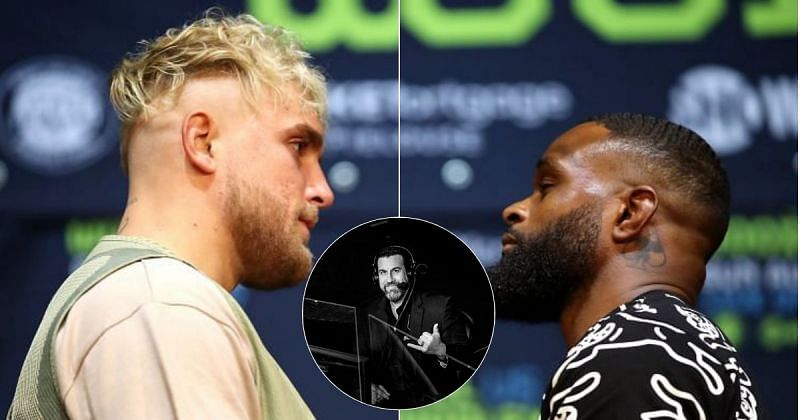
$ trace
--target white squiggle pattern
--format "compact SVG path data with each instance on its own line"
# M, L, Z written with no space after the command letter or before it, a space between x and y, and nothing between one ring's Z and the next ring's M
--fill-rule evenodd
M630 414L643 420L668 419L706 419L705 410L731 410L724 413L734 413L737 420L758 420L757 401L751 389L751 381L734 356L736 351L728 342L718 327L702 314L690 308L677 304L680 299L663 293L660 300L649 301L649 296L619 306L619 310L600 320L588 330L580 342L570 349L565 360L559 367L551 381L552 392L557 392L551 399L546 395L542 405L549 408L549 420L576 420L591 413L580 413L585 407L597 407L595 400L602 401L600 393L621 386L637 387L643 390L649 388L664 404L651 405L638 403L636 415L629 406ZM641 363L642 367L649 366L648 362L657 352L697 373L705 385L707 392L666 372L680 372L673 367L660 373L636 367L629 371L631 383L609 383L607 379L600 385L602 366L613 369L623 366L624 360L616 357L631 354L633 363ZM733 392L737 393L738 407L722 408ZM651 375L649 387L635 384L636 379L645 380L645 374ZM573 383L574 373L593 370ZM612 357L605 356L596 364L590 363L601 354L605 355L610 349ZM642 348L629 353L614 350ZM574 372L568 381L562 378L567 372ZM713 396L723 396L724 399L707 399ZM664 296L675 299L665 303ZM559 380L566 381L558 388ZM710 404L707 408L700 401ZM652 365L658 370L661 365Z
M722 363L713 356L691 342L686 344L695 352L695 360L700 367L711 375L714 381L715 387L709 387L709 390L715 395L720 395L724 389L724 384L721 378L716 371L707 361L710 361L718 365L722 365Z
M665 340L666 340L666 337L659 327L654 327L654 332L660 339Z
M644 312L649 313L656 314L658 313L657 309L652 307L646 303L644 298L639 298L634 301L633 308L635 312L642 313Z
M655 325L665 328L677 333L682 334L686 334L683 330L666 323L658 321L641 318L627 313L618 313L617 315L631 321Z
M558 411L553 418L553 420L578 420L578 412L575 406L564 406L563 407L559 407ZM541 420L541 416L540 419Z
M562 400L565 405L560 407L557 413L557 418L562 415L566 416L568 413L572 413L576 416L579 414L576 407L570 405L583 398L594 390L599 386L601 379L600 373L596 372L589 372L580 378L573 384L569 387L553 396L550 402L550 410L553 411L555 404ZM566 419L571 417L562 417ZM578 392L573 393L576 389Z
M757 420L758 418L756 407L757 407L757 402L754 395L751 390L752 383L749 376L739 364L736 358L731 357L724 366L729 375L731 382L735 384L738 378L740 395L740 405L737 410L736 415L736 420Z
M654 374L651 378L650 383L651 387L660 398L674 409L674 411L664 410L660 410L645 412L641 413L641 420L647 420L665 418L680 420L687 420L690 418L697 418L700 420L706 420L706 415L701 405L691 393L680 390L676 387L664 376L660 374ZM682 405L677 399L685 400L691 402L696 411L696 416L687 417L684 412Z
M626 342L605 344L599 344L592 348L590 354L584 357L569 363L565 368L570 369L577 368L594 359L600 351L616 349L642 347L650 345L656 346L662 348L672 359L697 371L702 377L707 387L712 394L720 396L724 388L721 377L717 373L705 360L710 360L720 365L722 364L712 356L691 343L689 344L695 352L696 362L682 356L674 351L668 344L662 341L650 339L644 339L630 342Z
M671 298L680 302L684 304L686 303L680 298L668 293L664 293L664 296Z
M577 344L568 351L566 360L562 363L556 371L551 380L551 386L554 388L561 375L571 360L578 356L583 349L591 345L597 344L605 338L614 333L613 330L617 324L611 322L603 327L602 323L608 319L608 317L604 317L590 328L586 336ZM613 334L616 336L619 334Z
M609 338L609 341L616 341L617 338L622 334L624 329L622 328L618 328L614 334Z
M608 338L616 330L616 325L614 322L610 322L601 328L595 329L584 336L585 337L568 352L570 353L577 353L584 349L592 346Z
M687 323L698 331L700 332L699 337L707 346L713 349L720 348L736 353L736 349L724 341L722 334L714 324L705 317L698 313L675 304L675 308L679 314L685 317Z

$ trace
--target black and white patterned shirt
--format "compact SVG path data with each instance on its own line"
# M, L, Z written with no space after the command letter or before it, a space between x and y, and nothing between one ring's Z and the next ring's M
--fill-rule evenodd
M591 327L578 344L568 351L567 358L556 371L545 394L541 408L541 418L556 420L599 419L756 419L763 416L754 395L750 378L742 367L735 349L714 323L676 297L661 291L652 291L622 305Z

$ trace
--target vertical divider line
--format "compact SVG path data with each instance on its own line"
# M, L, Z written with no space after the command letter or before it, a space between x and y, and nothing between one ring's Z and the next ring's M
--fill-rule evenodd
M401 53L401 37L400 22L401 8L400 6L401 0L397 0L397 34L398 38L397 45L397 216L401 217L401 134L401 107L400 101ZM398 412L398 420L399 418L399 410Z
M400 142L400 2L403 0L397 0L397 217L400 217ZM400 415L400 410L397 410L397 420L401 420Z
M401 66L401 31L400 27L401 17L401 9L400 5L402 0L397 0L397 34L398 38L397 45L397 192L397 217L401 217L401 105L400 100ZM397 409L397 420L401 420L401 411Z

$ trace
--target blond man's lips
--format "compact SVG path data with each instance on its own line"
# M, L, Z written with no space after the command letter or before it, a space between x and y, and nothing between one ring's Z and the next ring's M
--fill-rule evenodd
M308 206L304 208L299 217L299 219L307 228L310 232L315 227L319 220L318 215L318 209L313 206Z
M310 232L315 227L318 222L318 219L314 218L315 219L309 219L301 218L300 220L308 229Z

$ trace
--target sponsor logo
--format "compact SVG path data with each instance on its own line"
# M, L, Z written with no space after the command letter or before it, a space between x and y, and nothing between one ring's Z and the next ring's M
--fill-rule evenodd
M115 146L118 122L106 98L105 78L103 74L90 65L72 57L39 57L18 64L7 70L0 79L0 147L11 161L34 172L47 175L61 175L81 170L105 156Z
M287 0L246 0L245 5L248 11L262 20L284 26L300 34L306 47L314 51L329 51L342 44L353 51L370 52L395 51L398 47L398 24L424 44L432 48L507 47L519 46L533 39L556 19L556 13L571 12L576 20L600 38L612 43L636 43L695 42L701 40L731 13L741 16L742 31L749 38L797 37L797 0L744 1L740 7L730 7L727 0L687 0L666 2L662 1L571 0L571 6L555 11L553 0L506 0L493 5L479 5L474 1L411 0L383 2L386 6L377 8L359 0L318 0L314 2L302 2ZM316 3L314 7L302 6L296 3Z
M753 143L755 135L764 130L775 140L784 141L797 138L797 76L761 77L757 84L752 84L738 71L729 67L714 65L705 65L693 68L681 75L677 83L669 92L668 118L689 127L706 139L720 156L732 155L748 149Z
M564 120L573 114L574 94L568 85L555 81L508 83L462 83L454 81L445 81L437 84L426 85L403 83L399 86L400 115L402 119L401 136L401 157L448 158L460 157L479 158L486 154L488 140L487 129L494 123L509 124L524 129L537 129L552 122ZM328 132L326 151L330 157L383 158L396 159L397 147L398 86L395 80L364 80L364 81L330 82L329 89L330 128Z

